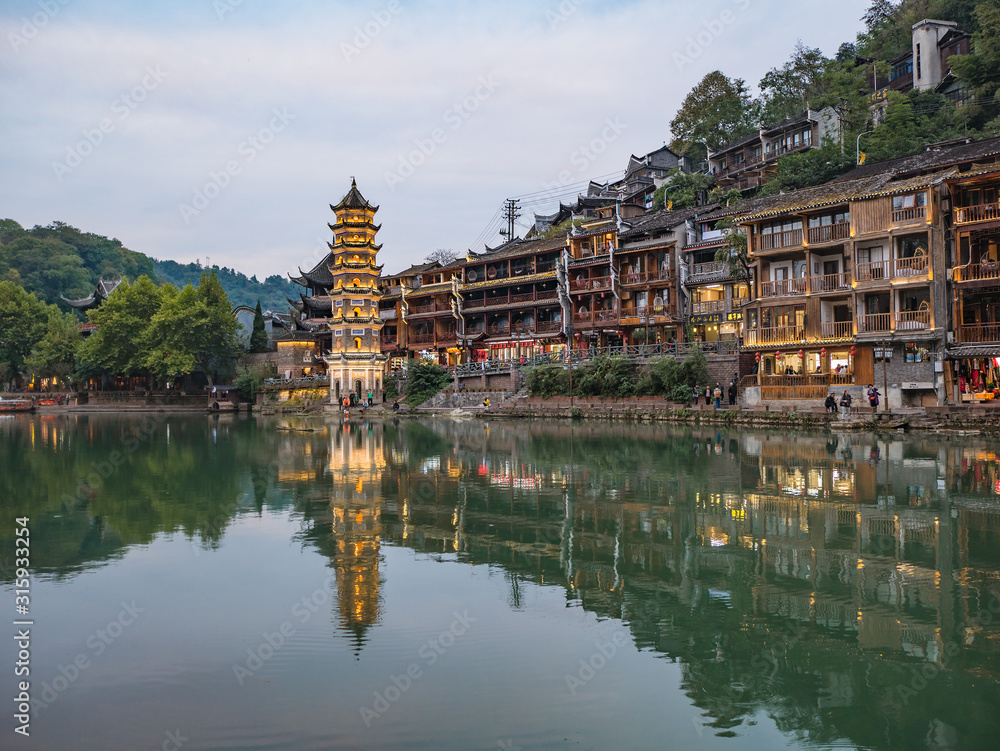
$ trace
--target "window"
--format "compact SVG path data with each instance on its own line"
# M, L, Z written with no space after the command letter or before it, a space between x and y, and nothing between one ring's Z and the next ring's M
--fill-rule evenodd
M909 208L922 207L926 206L926 192L918 192L920 193L893 196L893 210L898 211Z
M802 141L803 145L811 145L811 130L807 128L802 134Z
M905 346L905 361L916 363L925 362L930 359L930 352L926 345L917 343L907 343Z
M918 80L922 77L921 67L921 45L918 43L916 46L916 76Z

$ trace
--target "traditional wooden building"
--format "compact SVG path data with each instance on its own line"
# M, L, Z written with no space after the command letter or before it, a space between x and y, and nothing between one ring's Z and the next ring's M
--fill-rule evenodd
M619 325L620 293L617 275L617 263L614 258L618 243L620 221L612 206L599 210L598 219L585 222L574 228L569 237L569 252L565 260L565 277L572 308L572 324L573 348L588 348L594 346L620 346L623 342L623 333Z

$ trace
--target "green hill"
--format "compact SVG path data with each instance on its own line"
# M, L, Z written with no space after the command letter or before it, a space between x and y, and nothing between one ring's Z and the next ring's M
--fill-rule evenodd
M169 283L182 287L189 282L196 285L202 273L209 269L196 264L179 264L171 260L157 261L141 253L125 248L119 240L81 231L62 222L25 229L13 219L1 219L0 224L0 281L14 282L44 301L68 310L60 297L83 298L93 292L100 278L108 279L126 277L133 280L144 274L160 284ZM217 275L234 307L240 305L255 306L259 298L263 309L285 313L289 308L286 296L295 297L297 288L284 277L275 274L261 282L232 269L214 266Z

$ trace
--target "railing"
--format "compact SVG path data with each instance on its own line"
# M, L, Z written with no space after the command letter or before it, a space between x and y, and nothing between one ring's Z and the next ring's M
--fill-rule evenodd
M393 346L397 345L398 341L398 336L387 336L383 335L381 338L381 346Z
M725 300L714 300L710 301L692 302L692 313L697 314L720 312L725 312L726 309Z
M668 316L668 311L666 307L662 306L658 308L646 306L633 307L623 308L620 315L621 319L641 319Z
M757 235L755 244L757 250L763 251L780 248L791 247L802 245L802 229L795 229L793 230Z
M416 305L410 306L409 311L411 315L434 312L435 310L435 303L430 303L428 304L420 305Z
M809 282L810 292L817 293L845 290L851 289L851 281L847 273L841 272L837 273L810 277Z
M825 339L844 339L853 337L853 321L840 321L838 322L821 322L821 337Z
M694 264L692 276L726 273L728 272L728 264L724 262L708 262L706 263Z
M426 333L414 333L408 337L410 343L412 344L431 343L435 341L435 334L431 331Z
M930 265L928 256L923 255L904 258L897 258L893 259L893 273L895 277L926 275Z
M930 310L926 309L924 310L906 311L896 312L894 315L894 326L895 330L920 330L930 328Z
M582 314L579 312L574 313L574 321L579 322L604 323L617 322L618 318L618 314L617 309L611 309L607 310L597 310Z
M926 207L911 207L892 211L892 222L904 222L918 219L922 219L926 217Z
M461 365L448 369L454 375L477 375L484 372L499 372L550 364L565 365L569 362L577 363L586 361L602 356L623 356L634 359L642 359L654 357L686 357L698 350L708 354L733 355L739 350L736 340L719 340L715 342L668 343L598 347L591 347L584 349L574 349L569 352L539 354L517 358L501 359L497 358Z
M748 329L744 331L744 342L748 346L777 345L797 343L804 339L804 325L787 325L775 327Z
M983 323L985 324L962 325L958 328L958 341L961 343L985 343L1000 342L1000 323Z
M856 264L855 269L855 276L858 281L876 281L890 278L891 270L891 261L878 261L880 262L860 263Z
M985 221L990 221L1000 219L1000 203L996 202L965 207L955 207L955 220L956 224L962 224Z
M849 222L843 222L829 225L808 228L808 240L810 244L817 244L836 241L849 238Z
M553 333L561 331L562 327L562 323L559 319L552 321L539 321L534 324L534 330L536 334L549 333Z
M624 286L639 284L645 284L669 279L669 270L663 269L655 269L655 270L644 272L624 272L619 274L619 281Z
M805 294L807 290L807 280L804 276L799 278L787 279L763 282L761 284L761 297L770 297L794 295Z
M506 336L510 334L510 328L508 324L490 324L487 328L487 334L490 336Z
M291 379L279 378L268 378L264 380L263 386L264 390L278 389L305 388L325 386L329 386L330 380L328 374L317 374L317 375Z
M866 314L858 315L858 333L890 332L891 313L877 313L875 314Z
M570 285L571 290L575 291L588 290L595 290L610 287L610 277L595 277L597 278L577 279L571 280Z
M529 293L513 294L510 296L510 300L511 304L528 302L534 300L534 294L529 292Z
M954 281L958 282L995 279L1000 279L1000 263L991 262L976 264L970 264L954 268Z
M829 374L818 374L816 375L765 375L761 377L761 399L766 400L824 400L828 393L828 389L831 384L831 378Z
M535 300L541 300L558 299L558 290L538 290L535 294Z
M492 307L510 304L510 299L509 295L504 295L493 298L489 298L484 300L484 307Z

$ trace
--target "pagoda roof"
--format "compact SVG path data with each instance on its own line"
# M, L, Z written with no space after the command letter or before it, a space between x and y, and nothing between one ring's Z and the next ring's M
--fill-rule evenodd
M335 212L350 209L363 209L377 212L378 206L371 205L361 194L356 185L356 181L352 178L351 188L338 204L334 205L330 204L330 208Z
M103 300L107 299L110 295L121 283L122 279L107 281L100 277L94 292L84 298L78 299L69 299L64 296L60 296L63 301L68 305L73 308L85 310L100 304Z
M370 221L360 222L350 222L338 221L332 224L328 223L328 226L331 231L335 231L339 228L352 227L367 227L372 228L376 233L382 228L382 224L376 225Z
M335 243L327 243L328 247L335 253L341 248L367 248L377 252L383 248L382 244L376 245L367 240L364 240L359 242L343 241L339 241Z
M299 267L299 277L294 277L289 274L289 278L294 282L303 286L307 286L311 284L328 286L333 284L333 278L329 269L329 265L332 261L332 254L328 254L309 271L304 271Z

